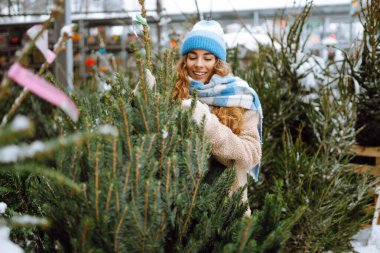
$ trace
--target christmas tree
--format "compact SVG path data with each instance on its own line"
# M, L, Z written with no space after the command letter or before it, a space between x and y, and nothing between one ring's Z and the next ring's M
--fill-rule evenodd
M380 131L378 127L380 120L380 111L378 107L380 100L380 72L379 68L380 64L380 45L379 41L380 35L380 12L378 7L380 2L375 0L376 1L371 1L361 2L362 11L359 15L359 17L364 29L361 53L358 64L355 66L359 69L356 76L360 89L357 113L357 117L356 128L358 132L356 139L358 144L364 146L380 146Z

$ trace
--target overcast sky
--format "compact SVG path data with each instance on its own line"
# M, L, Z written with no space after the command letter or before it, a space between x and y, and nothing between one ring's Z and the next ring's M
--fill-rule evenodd
M255 9L276 8L281 8L303 5L306 3L306 0L198 0L198 5L201 11L208 12L212 9L212 11L226 11L234 9L239 10ZM168 14L181 13L181 12L188 13L196 12L195 0L160 0L163 6ZM322 5L345 4L349 4L352 0L314 0L314 5ZM124 0L125 2L124 6L126 10L139 10L140 8L137 0ZM145 0L145 5L147 10L152 10L156 8L156 0Z

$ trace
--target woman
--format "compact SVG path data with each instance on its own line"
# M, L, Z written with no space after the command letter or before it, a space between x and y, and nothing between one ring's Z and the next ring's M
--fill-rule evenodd
M258 167L261 159L261 129L262 115L261 106L256 92L243 80L232 75L230 66L226 63L226 49L223 37L223 30L218 22L212 20L207 22L203 20L195 24L184 40L181 51L182 57L177 65L178 75L173 95L175 99L182 99L182 108L189 108L191 104L191 94L196 89L198 100L191 118L200 126L203 121L205 136L211 145L211 154L210 173L218 167L214 160L228 168L235 164L236 172L236 180L231 190L233 192L247 184L247 173L257 180L259 171ZM247 189L244 190L242 201L248 202ZM246 215L250 215L249 206Z

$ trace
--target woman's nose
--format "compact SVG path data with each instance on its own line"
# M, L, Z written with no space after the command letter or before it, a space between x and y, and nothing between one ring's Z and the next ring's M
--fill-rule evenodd
M196 66L203 66L203 62L202 59L197 59L195 63Z

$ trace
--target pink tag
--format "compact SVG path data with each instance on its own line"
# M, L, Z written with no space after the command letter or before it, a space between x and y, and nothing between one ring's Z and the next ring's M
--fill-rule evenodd
M36 75L29 70L23 67L17 62L12 65L8 71L8 76L20 85L26 88L31 92L49 102L59 107L70 116L72 120L76 122L79 116L79 113L74 103L67 96L63 91L54 86L44 79Z

